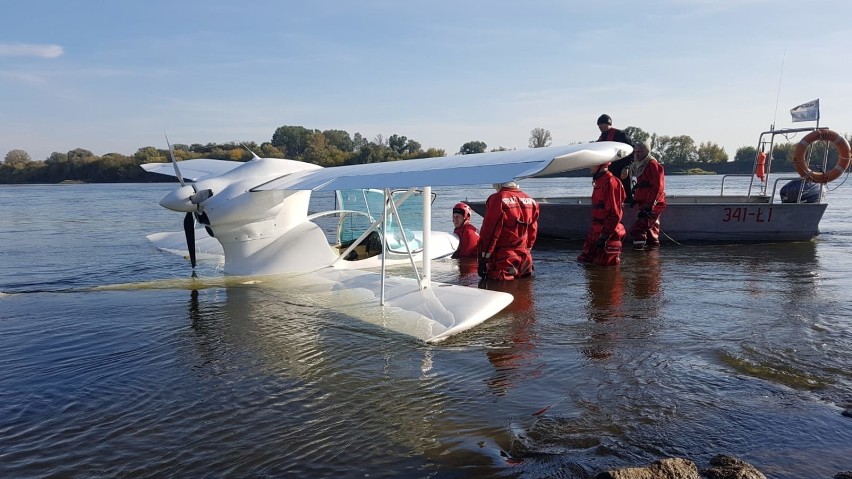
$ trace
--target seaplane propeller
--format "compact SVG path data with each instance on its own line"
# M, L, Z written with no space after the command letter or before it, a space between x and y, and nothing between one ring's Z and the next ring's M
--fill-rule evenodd
M161 200L160 205L172 210L186 212L183 224L191 265L193 269L193 275L196 265L195 226L196 218L203 214L203 202L213 196L211 188L198 191L194 183L187 184L182 176L171 145L166 134L166 139L172 164L181 187L169 194Z

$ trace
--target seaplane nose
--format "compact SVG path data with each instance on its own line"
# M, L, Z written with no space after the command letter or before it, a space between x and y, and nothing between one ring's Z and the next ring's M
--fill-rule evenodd
M193 212L197 210L197 206L191 202L190 196L195 193L194 188L190 185L185 185L172 191L164 197L162 199L159 204L165 208L175 211L182 212Z

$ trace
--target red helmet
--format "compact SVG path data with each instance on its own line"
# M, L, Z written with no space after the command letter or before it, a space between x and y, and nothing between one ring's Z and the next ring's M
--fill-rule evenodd
M465 220L469 220L471 217L471 208L466 203L460 202L453 206L453 214L458 214L462 215Z

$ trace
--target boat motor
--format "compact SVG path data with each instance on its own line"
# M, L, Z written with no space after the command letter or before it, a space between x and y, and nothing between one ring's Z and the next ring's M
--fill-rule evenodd
M780 197L782 203L819 203L821 200L821 190L820 185L804 179L797 179L789 182L780 189ZM799 200L799 193L801 189L801 200Z

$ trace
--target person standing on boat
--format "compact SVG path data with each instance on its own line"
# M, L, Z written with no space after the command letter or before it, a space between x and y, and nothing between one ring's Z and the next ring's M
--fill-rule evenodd
M597 141L612 141L624 143L628 145L633 146L632 142L623 131L612 127L612 118L607 114L603 114L597 119L597 124L601 133ZM630 180L627 169L634 159L634 155L632 154L611 163L609 170L615 177L621 179L623 188L626 194L627 201L632 201L633 197Z
M459 238L459 245L451 258L476 258L480 239L477 229L470 223L471 215L471 208L462 201L453 206L452 215L452 219L454 227L453 233Z
M616 266L620 264L620 256L622 249L622 241L627 232L621 222L623 211L622 206L625 199L625 194L622 182L608 170L609 162L589 169L593 174L593 191L591 199L591 206L592 222L580 255L576 258L579 262L604 266Z
M533 271L533 259L531 250L537 238L539 207L538 203L519 188L518 184L514 182L493 184L496 191L486 200L486 211L480 232L478 268L478 275L484 279L510 280L531 275Z
M664 168L650 153L651 145L649 139L635 145L634 150L635 159L629 169L631 178L635 178L634 193L634 203L632 207L638 209L637 217L629 232L635 249L643 249L647 246L651 247L660 246L660 224L659 217L666 207L665 194L665 181Z

